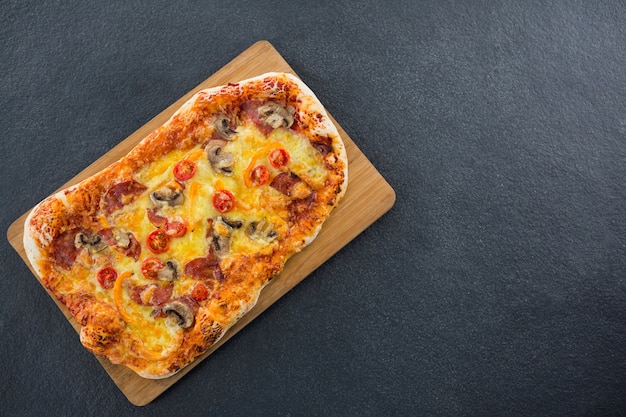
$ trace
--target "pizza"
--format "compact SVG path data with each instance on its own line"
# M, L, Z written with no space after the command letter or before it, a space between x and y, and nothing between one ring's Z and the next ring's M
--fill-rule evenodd
M263 287L284 268L286 260L312 242L347 189L348 165L344 144L321 103L303 81L287 73L270 73L249 79L197 92L166 122L138 143L129 153L100 172L46 198L31 211L25 222L24 244L29 261L44 286L65 306L80 326L80 342L92 353L106 357L112 363L125 365L142 377L154 379L172 376L204 353L255 305Z

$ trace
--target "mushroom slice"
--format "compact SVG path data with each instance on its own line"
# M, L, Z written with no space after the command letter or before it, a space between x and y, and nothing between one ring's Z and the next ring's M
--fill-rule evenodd
M212 246L214 250L215 255L219 258L223 258L227 256L230 250L230 236L228 235L224 236L214 233L212 237Z
M75 235L74 241L74 245L76 249L87 248L91 254L102 250L108 245L102 240L101 236L96 233L90 233L80 232Z
M265 219L250 223L247 228L246 231L247 236L252 240L258 243L265 244L271 243L278 238L278 233L275 228L273 224Z
M186 329L192 326L194 321L194 313L192 308L187 304L178 300L174 300L167 303L162 307L162 311L166 314L166 323L170 326L179 326L184 329Z
M184 196L182 192L183 189L181 185L175 181L171 181L166 184L150 194L150 198L154 205L158 207L173 206L179 206L183 204L184 200Z
M238 229L242 227L243 226L243 222L239 220L232 220L225 217L221 217L220 215L221 221L222 221L229 226L234 229Z
M223 115L219 115L215 120L213 124L217 133L219 134L219 136L227 140L232 140L235 135L238 133L233 129L231 125L231 121L228 117Z
M268 125L275 129L281 127L287 128L291 127L294 121L294 117L288 110L277 103L271 101L260 107L259 106L258 111L259 115L264 122Z
M215 172L228 176L232 175L234 162L233 154L229 152L223 152L223 148L218 145L214 145L207 148L208 159L211 166Z
M171 260L165 262L164 268L157 272L157 278L160 280L172 282L178 278L178 268L176 262Z
M213 223L212 239L211 243L215 254L218 258L222 258L228 255L230 248L230 242L232 230L240 228L243 224L241 221L236 221L228 220L219 215Z
M118 229L114 229L113 232L113 237L115 241L116 246L120 248L127 249L129 248L131 244L131 240L129 232L123 231Z

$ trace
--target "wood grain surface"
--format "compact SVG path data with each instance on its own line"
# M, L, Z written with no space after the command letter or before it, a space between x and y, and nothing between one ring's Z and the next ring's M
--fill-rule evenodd
M301 281L391 208L395 201L395 192L339 125L331 116L345 144L349 162L349 182L346 194L324 225L316 240L309 246L289 260L281 274L275 278L264 288L256 306L228 331L224 337L206 353L174 376L159 380L144 379L124 366L111 364L107 359L96 356L105 370L131 403L139 406L148 404L175 383L261 313ZM296 73L268 41L259 41L170 106L65 184L60 189L70 186L98 172L128 153L137 143L162 124L186 101L199 90L241 80L272 71ZM23 229L27 212L10 225L7 234L8 240L32 271L23 247ZM59 308L74 328L79 331L80 327L64 306L53 297Z

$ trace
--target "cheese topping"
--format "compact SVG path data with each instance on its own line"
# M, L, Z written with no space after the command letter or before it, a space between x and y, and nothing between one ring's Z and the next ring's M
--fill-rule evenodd
M279 237L289 232L286 213L277 212L272 207L283 206L288 197L266 184L256 187L246 180L252 168L261 165L267 166L271 178L286 170L291 171L313 188L322 187L327 175L320 153L314 149L308 140L287 129L276 129L267 137L253 123L238 126L236 135L222 147L222 152L233 155L232 177L216 173L209 163L205 146L199 145L187 151L175 150L137 172L134 177L148 189L136 198L128 198L123 207L108 217L100 216L101 225L132 233L141 245L141 253L137 261L119 251L107 249L108 262L121 272L116 281L113 293L99 285L95 275L101 264L89 265L91 273L86 275L84 281L74 281L74 291L78 291L80 285L87 285L98 300L114 303L121 317L141 341L144 350L152 353L175 348L180 341L180 327L168 326L163 318L154 317L155 307L150 304L157 286L150 287L139 295L140 304L129 295L134 287L150 285L156 282L144 277L141 269L142 261L154 255L144 240L158 227L150 221L147 213L152 210L163 218L183 220L186 228L185 235L170 238L168 250L155 256L164 262L174 259L182 267L190 261L207 255L211 242L211 231L228 240L229 251L225 256L271 252L271 246L279 243ZM149 196L174 179L174 167L180 160L192 160L197 169L191 179L179 183L184 197L183 203L177 206L165 205L157 209ZM220 213L210 201L216 190L228 190L238 203L226 214ZM179 271L179 278L173 283L172 296L188 295L196 281ZM267 156L275 149L284 149L290 154L289 165L279 168L273 167ZM219 216L227 217L227 223L213 221ZM239 225L233 228L228 223ZM73 268L73 274L80 268Z

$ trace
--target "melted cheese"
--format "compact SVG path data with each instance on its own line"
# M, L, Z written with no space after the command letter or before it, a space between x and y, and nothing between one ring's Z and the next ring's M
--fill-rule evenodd
M169 326L166 320L153 318L154 306L137 304L129 297L131 287L156 283L142 276L141 264L146 258L156 256L164 262L174 259L182 270L186 263L195 258L206 256L209 251L208 229L210 220L221 216L242 223L242 227L229 230L221 230L221 234L230 234L230 254L270 253L277 240L251 239L245 231L251 223L266 220L281 237L288 233L287 213L274 208L285 206L289 198L270 187L271 179L282 171L269 164L268 155L273 149L282 148L290 153L290 162L283 170L291 170L313 188L323 186L327 174L320 154L311 145L307 139L283 129L276 129L267 138L254 125L238 126L236 137L223 146L223 151L232 153L234 161L232 177L216 173L211 166L203 147L197 146L185 152L178 150L173 151L135 173L135 178L147 187L147 191L126 204L109 218L100 217L101 226L118 228L132 233L141 245L141 254L137 261L115 250L107 249L105 260L86 260L73 272L91 270L90 274L82 273L80 280L66 280L75 292L85 288L99 300L116 306L131 332L141 342L131 350L146 359L156 360L175 350L182 342L182 330L177 326ZM174 179L173 168L181 159L189 159L196 163L196 172L192 178L184 182L184 203L179 206L158 208L157 213L169 219L183 219L188 230L182 237L171 237L167 253L155 255L148 249L146 241L148 235L158 228L149 221L146 212L155 208L150 198L151 193ZM116 282L115 292L101 287L96 278L97 270L108 263L125 274L124 282ZM236 199L235 209L222 215L212 205L212 195L219 189L229 190ZM270 179L262 186L254 186L241 180L256 165L264 165L269 169ZM198 281L188 278L179 270L172 297L189 295Z

